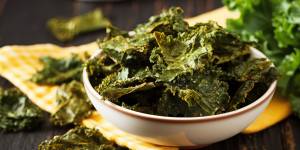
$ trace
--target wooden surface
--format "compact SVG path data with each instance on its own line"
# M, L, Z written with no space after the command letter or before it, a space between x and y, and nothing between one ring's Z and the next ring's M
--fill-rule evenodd
M162 8L166 8L172 6L181 6L185 11L185 16L188 17L194 16L221 6L220 0L168 0L163 1L157 0L121 0L117 2L84 3L72 0L0 0L0 46L12 44L54 43L62 46L83 44L104 36L105 31L101 30L96 32L83 35L73 41L66 43L60 43L52 37L45 27L46 19L57 16L67 17L80 14L97 8L101 8L106 16L112 20L113 24L124 29L130 30L137 24L145 21L151 15L159 13ZM239 149L246 150L250 149L277 150L286 149L286 150L295 149L300 149L300 120L293 116L272 127L262 132L250 135L244 135L240 134L229 139L204 148L209 150L222 149L226 149L230 150ZM62 134L71 127L62 128L51 126L47 120L47 114L45 114L45 120L41 127L33 131L14 133L0 133L0 150L28 150L37 149L37 146L40 142L57 134ZM0 77L0 86L11 86L8 82Z

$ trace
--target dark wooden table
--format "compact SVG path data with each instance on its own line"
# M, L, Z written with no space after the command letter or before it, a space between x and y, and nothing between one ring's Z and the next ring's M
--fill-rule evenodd
M109 2L85 3L72 0L0 0L0 46L12 44L25 44L48 43L53 43L64 46L71 45L76 45L93 41L98 38L103 37L105 32L104 30L83 35L68 43L60 43L52 37L45 27L45 24L48 19L55 16L67 17L80 14L97 8L101 8L106 16L110 18L114 25L128 30L145 21L151 15L159 13L161 9L173 6L181 6L185 11L185 16L187 17L196 15L213 9L222 6L220 0L167 0L163 1L157 0L121 0L117 2ZM251 149L264 149L268 150L293 149L300 149L300 120L293 116L276 125L259 133L248 135L240 134L229 139L212 145L204 149L229 149L227 150L240 149L244 150ZM50 125L45 116L45 120L40 128L33 131L14 133L0 133L0 150L28 150L37 149L37 146L40 142L57 134L61 134L67 131L68 127L61 128ZM11 86L10 83L0 77L0 86Z

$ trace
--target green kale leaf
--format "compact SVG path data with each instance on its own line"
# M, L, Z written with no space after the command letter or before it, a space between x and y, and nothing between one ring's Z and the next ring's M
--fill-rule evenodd
M257 48L262 51L277 65L279 64L284 54L288 53L288 50L281 50L278 45L278 43L274 37L274 31L273 33L274 28L272 25L272 19L273 13L277 7L273 2L275 0L266 0L252 1L250 0L244 1L228 0L224 0L225 5L229 7L232 10L236 10L240 11L240 18L236 19L227 19L227 29L237 33L241 36L242 40L258 42Z
M75 127L74 129L70 129L67 133L64 134L59 136L55 136L51 139L46 140L40 143L38 147L38 150L59 150L63 149L84 150L128 150L128 148L122 147L112 142L107 140L98 130L94 129L89 129L85 127Z
M278 87L280 88L283 95L284 95L288 94L289 88L289 86L295 86L294 83L297 86L300 86L297 82L292 82L291 79L292 78L295 76L296 76L300 75L298 69L299 71L300 65L300 49L298 50L295 51L295 52L285 56L282 61L280 65L278 67L279 72L282 73L279 75L281 75L280 79L278 83Z
M188 25L183 19L183 11L181 8L177 7L172 7L164 11L160 14L155 16L150 17L147 23L138 25L135 29L134 28L133 34L139 34L143 35L148 33L152 33L155 31L161 32L161 31L167 34L175 34L178 32L182 32L188 29Z
M192 74L186 74L181 77L177 77L171 84L172 85L167 87L173 95L178 97L182 100L186 102L189 108L189 113L184 116L189 117L204 116L218 114L224 112L230 100L230 95L228 94L228 90L229 86L227 82L221 81L219 76L223 73L218 70L216 71L206 71L203 73L195 72Z
M274 70L270 68L271 64L271 62L265 59L261 58L262 59L252 59L241 62L237 64L233 63L230 66L228 71L230 75L234 78L235 85L233 86L235 91L233 94L231 101L229 105L229 110L235 110L248 101L252 101L256 99L249 99L248 97L255 98L257 99L259 97L255 97L256 94L259 95L264 94L255 89L259 89L266 92L268 85L272 84L270 83L275 80L277 76L277 74ZM257 94L259 92L261 94ZM268 81L271 80L271 82Z
M255 1L249 0L242 1L230 0L223 0L224 4L231 10L238 10L240 13L240 18L227 20L227 27L228 29L237 33L241 36L242 40L257 42L255 46L269 57L278 68L280 76L278 83L279 91L282 96L290 97L292 106L295 113L299 112L300 110L295 101L296 94L298 91L290 87L295 87L299 86L300 82L293 82L293 78L300 74L299 66L300 62L299 52L300 46L299 40L300 40L300 0L259 0Z
M189 111L188 104L184 101L182 100L178 97L173 95L169 89L165 89L165 91L164 91L159 99L157 107L157 115L165 116L178 117L182 117L189 116Z
M73 54L71 57L67 58L63 58L59 59L51 57L46 56L41 58L40 61L44 64L43 69L39 70L37 73L32 76L31 80L36 83L40 84L55 85L64 83L69 82L73 80L81 80L81 76L83 60L77 55Z
M52 114L51 118L51 122L56 125L60 125L61 126L71 124L80 124L82 120L90 115L93 109L93 106L91 105L89 100L86 94L82 83L77 81L72 81L72 82L65 84L61 85L58 90L57 93L56 97L56 101L58 108L56 112Z
M274 33L275 37L278 42L278 46L286 48L286 47L290 46L298 48L300 48L300 42L299 44L300 34L300 1L298 0L284 0L280 2L274 2L276 5L276 9L273 13L272 24L274 28Z
M110 75L103 79L102 83L97 87L97 91L101 93L101 95L108 99L115 100L123 96L124 95L139 91L148 90L157 86L154 83L149 80L150 76L151 76L147 69L146 70L138 71L134 76L130 77L129 71L128 68L124 68L123 70L117 73L110 74Z
M101 83L102 79L114 72L118 71L120 69L120 65L116 63L105 54L101 54L91 59L85 63L86 69L90 79L93 86L97 85Z
M263 58L259 59L251 59L243 62L236 65L232 65L232 70L231 68L230 73L234 76L235 80L240 82L244 81L248 81L250 80L255 81L259 81L264 73L267 72L271 65L271 62Z
M295 83L295 84L291 84L290 90L291 89L293 89L289 94L291 105L293 111L296 116L300 117L300 85L296 83L299 83L300 81L300 74L296 74L298 75L293 76L291 80L292 83Z
M292 108L292 109L294 113L297 117L300 117L300 110L299 112L300 108L300 96L293 93L293 94L290 95L291 100L290 100Z
M62 41L62 42L69 41L76 37L77 35L88 32L93 31L110 26L110 21L105 17L100 9L97 9L93 11L82 15L67 19L63 18L54 18L50 19L47 23L47 25L50 30L57 40Z
M30 101L22 92L15 88L12 88L8 89L0 88L0 130L5 131L16 131L34 129L32 128L38 127L38 126L40 122L41 124L43 111L33 104Z

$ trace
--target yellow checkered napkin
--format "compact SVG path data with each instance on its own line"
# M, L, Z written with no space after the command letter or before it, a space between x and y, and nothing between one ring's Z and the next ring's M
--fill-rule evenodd
M34 83L29 80L34 73L38 70L42 68L39 58L43 56L47 56L56 57L56 58L69 56L72 52L81 55L83 55L85 51L91 54L98 49L96 42L90 44L82 45L82 46L62 48L55 45L49 44L40 44L28 46L5 46L0 49L0 75L6 78L11 82L23 92L37 105L41 108L48 112L53 113L56 111L56 107L55 98L56 94L57 86L41 86ZM96 128L108 139L114 141L118 144L136 150L175 150L178 148L171 147L167 147L159 146L147 143L140 140L136 137L123 132L118 129L108 122L103 119L99 114L95 112L89 118L84 120L83 123L86 126L92 128Z

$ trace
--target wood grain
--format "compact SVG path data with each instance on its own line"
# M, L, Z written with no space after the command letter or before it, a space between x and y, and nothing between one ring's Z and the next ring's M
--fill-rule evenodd
M86 3L70 0L7 0L4 6L4 0L0 0L0 46L12 44L56 43L63 46L68 45L77 45L92 41L100 37L104 37L105 31L103 30L83 35L73 41L66 43L60 43L51 36L45 26L46 21L50 18L56 16L66 17L83 13L97 8L101 8L106 16L112 20L113 24L123 29L130 30L138 24L146 21L149 16L159 13L163 9L172 6L181 6L185 11L185 17L195 16L201 13L217 8L221 6L221 0L188 0L184 1L180 0L125 0L118 2L108 2ZM280 123L262 132L250 135L245 135L239 134L229 139L209 146L203 149L210 150L216 150L220 149L229 150L279 150L300 149L300 120L293 116ZM15 133L0 133L0 150L28 150L37 149L37 146L40 142L57 134L61 134L69 129L70 127L61 128L52 126L47 120L47 114L45 114L45 121L40 127L34 131ZM11 86L8 82L0 78L0 86Z

